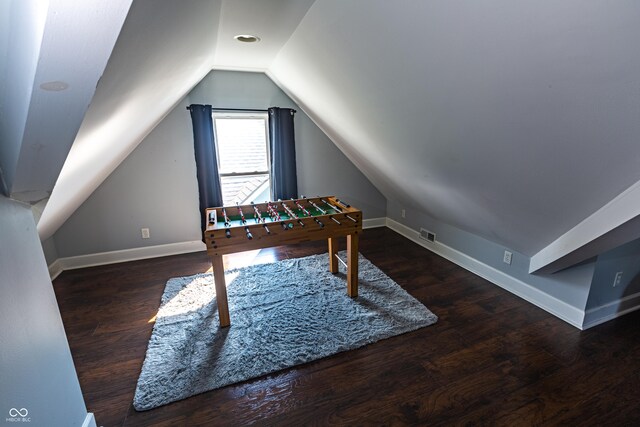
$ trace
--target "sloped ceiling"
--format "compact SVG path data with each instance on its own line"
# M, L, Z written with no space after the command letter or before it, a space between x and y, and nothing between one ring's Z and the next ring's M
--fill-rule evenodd
M533 257L554 244L562 249L544 260L543 265L563 257L621 226L607 221L605 213L586 243L565 244L562 238L604 207L640 180L640 51L634 47L640 35L640 3L633 1L604 2L564 1L513 1L475 2L355 0L279 1L206 1L177 2L135 1L110 61L38 228L42 237L50 236L140 141L211 68L263 70L292 97L391 201L425 212L435 218ZM249 47L230 44L230 34L257 32L264 42ZM640 202L626 199L625 210L630 220L640 215ZM640 236L640 230L633 229L624 239ZM621 244L620 237L607 244Z
M270 68L268 73L304 108L389 199L420 210L438 219L531 256L539 252L640 179L640 52L632 42L640 37L640 4L636 2L529 1L459 2L419 1L335 1L316 1ZM640 214L640 205L635 202L635 215Z
M263 0L259 1L237 0L191 0L186 2L169 0L136 0L132 5L104 74L99 83L92 101L38 225L38 230L42 240L50 237L165 116L215 65L216 52L222 67L233 67L264 71L314 1L310 0ZM241 45L233 39L233 35L254 33L266 34L260 46ZM235 57L228 46L235 46Z
M187 8L185 2L144 0L136 0L132 5L106 69L99 83L95 94L38 225L38 231L43 239L51 236L138 144L173 107L213 66L213 56L220 10L220 1L190 1Z
M33 202L47 197L52 189L93 95L98 81L104 70L132 0L99 1L78 3L71 0L4 0L0 9L0 116L0 172L4 177L4 191L16 199Z

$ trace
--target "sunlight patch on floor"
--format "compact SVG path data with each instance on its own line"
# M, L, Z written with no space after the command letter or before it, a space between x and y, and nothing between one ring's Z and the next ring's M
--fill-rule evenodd
M161 307L157 314L147 321L153 324L159 318L184 314L198 310L212 302L215 297L215 291L212 283L204 282L202 278L196 278L188 284L169 301ZM253 265L258 265L276 262L277 260L275 251L268 249L255 249L257 250L247 251L223 256L225 272L225 280L227 288L231 284L240 272L227 273L228 270L237 269ZM207 298L196 301L190 301L197 294L196 289L201 286L211 286L211 292L207 293ZM212 273L213 269L210 265L204 273Z

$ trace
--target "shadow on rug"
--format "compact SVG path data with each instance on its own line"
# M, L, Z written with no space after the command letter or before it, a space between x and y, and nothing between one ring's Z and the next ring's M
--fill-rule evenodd
M359 297L352 299L346 295L346 277L342 265L340 273L333 275L328 270L328 254L323 254L226 271L231 324L229 328L219 328L213 276L209 273L171 279L167 282L134 397L134 408L139 411L147 410L194 395L348 350L433 324L438 318L364 257L359 254Z

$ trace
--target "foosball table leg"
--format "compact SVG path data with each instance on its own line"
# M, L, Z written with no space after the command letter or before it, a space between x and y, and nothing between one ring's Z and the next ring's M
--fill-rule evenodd
M328 240L329 264L329 269L331 273L338 273L338 261L337 257L338 247L338 243L337 238L333 238L329 237Z
M226 287L222 255L212 255L211 258L215 285L220 327L228 327L230 324L230 320Z
M358 295L358 234L351 234L347 236L347 292L350 297L357 297Z

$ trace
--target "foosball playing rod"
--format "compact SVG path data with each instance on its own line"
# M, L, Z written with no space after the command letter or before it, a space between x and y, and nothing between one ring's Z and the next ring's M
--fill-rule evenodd
M279 221L282 227L285 231L289 229L289 228L293 228L293 223L289 223L287 224L282 220L281 219L279 214L272 204L269 202L267 202L267 207L269 212L272 217L272 220L277 221Z
M333 209L337 211L342 212L342 209L330 203L323 199L321 199L321 201ZM354 218L349 215L345 215L348 219L354 222L358 222ZM349 205L344 205L344 203L340 202L339 199L336 199L336 201L346 207L349 207Z
M262 214L258 207L252 202L251 203L254 209L254 217L257 223L262 223L263 226L267 234L271 234L269 229L265 222L264 217L263 219Z
M225 227L227 227L225 231L226 238L231 238L231 232L229 228L230 226L230 221L226 213L226 211L223 207L222 211L224 219L224 223Z
M224 224L226 227L230 227L230 221L226 213L225 207L224 209L223 207L222 211L224 219Z
M268 213L271 218L273 222L281 221L280 217L278 213L271 204L270 202L267 202L267 207Z
M306 197L302 196L305 199L315 208L323 214L323 215L326 214L326 211L318 206L318 205L311 200L310 199L306 199Z
M271 234L269 229L264 218L262 217L260 217L260 221L258 222L261 222L267 234Z
M281 218L279 213L275 207L271 202L266 202L269 216L273 222L279 222L285 231L295 226L292 222L287 223ZM254 209L254 218L257 223L262 223L267 234L271 234L269 229L258 207L252 201L251 203ZM303 213L311 217L322 229L324 225L319 219L315 217L301 204L299 200L291 199ZM291 218L296 220L303 228L305 225L298 215L287 205L282 201L280 201L283 208ZM226 212L226 208L222 208L222 212L224 219L226 237L231 239L231 222ZM304 196L300 196L306 201L325 216L328 212L313 201ZM335 211L342 212L342 209L330 203L324 199L319 199L325 204ZM237 202L237 207L242 223L246 225L247 221L240 206ZM249 228L245 226L246 237L250 240L254 238ZM332 216L328 217L337 224L342 225L340 221ZM345 213L345 217L354 222L358 220ZM214 215L213 211L209 215L209 221L213 223ZM349 206L340 201L336 199L342 206Z
M261 218L261 214L258 208L254 203L255 202L251 202L251 204L254 210L254 221L255 219L256 223L259 223Z
M324 199L320 199L320 200L332 209L338 212L342 212L344 211L340 208L330 203ZM344 216L355 223L358 221L354 219L354 218L347 214ZM339 222L332 217L330 218L335 221L339 224L341 223ZM338 201L339 203L339 199L335 199ZM340 202L343 206L345 205Z
M312 215L305 207L300 204L298 200L292 199L297 206L308 216L311 217L322 229L324 226L324 224L318 219L312 216Z
M320 199L322 202L329 206L329 207L337 212L342 212L342 209L338 207L331 204L325 200L324 199Z
M306 226L305 225L301 220L295 213L293 210L288 207L285 203L281 201L281 204L284 209L292 218L296 219L301 226L302 227Z
M304 214L310 217L312 216L310 212L300 204L298 200L292 199L291 200L299 207L297 208L301 209Z
M237 201L237 206L238 212L241 218L242 223L245 224L246 224L246 220L244 216L243 212L238 202Z
M315 217L307 210L300 204L297 202L295 203L305 212L318 224L320 228L324 228L324 225L322 221Z

